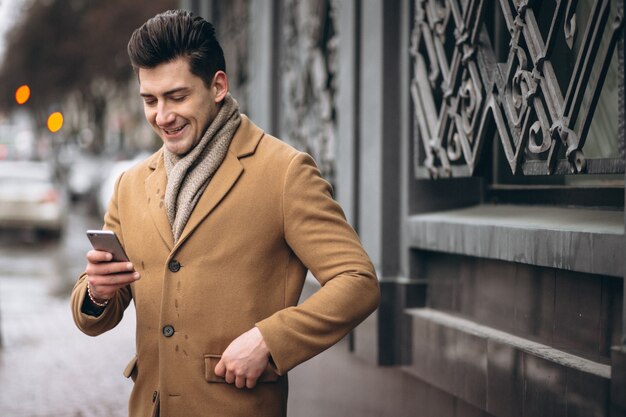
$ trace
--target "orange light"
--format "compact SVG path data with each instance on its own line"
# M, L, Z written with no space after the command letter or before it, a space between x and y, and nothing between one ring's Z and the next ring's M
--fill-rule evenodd
M25 103L29 100L30 96L30 89L28 85L22 85L16 90L15 95L16 102L21 105Z
M61 129L63 125L63 117L62 113L58 112L54 112L48 117L47 124L48 129L53 133L55 133Z

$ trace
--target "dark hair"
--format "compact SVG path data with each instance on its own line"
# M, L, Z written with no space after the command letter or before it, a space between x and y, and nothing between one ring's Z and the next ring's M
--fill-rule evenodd
M211 85L212 80L217 70L225 71L225 63L223 51L216 37L213 25L201 17L184 10L170 10L154 16L133 32L127 48L131 63L136 74L140 68L154 68L160 64L170 62L180 57L187 58L190 66L190 72L201 78L207 87Z

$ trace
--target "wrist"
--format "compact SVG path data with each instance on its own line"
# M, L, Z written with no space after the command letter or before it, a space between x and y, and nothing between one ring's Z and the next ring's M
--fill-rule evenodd
M255 325L254 329L259 338L258 347L262 353L268 357L270 357L271 353L268 346L267 345L263 336L259 329Z
M99 307L106 307L109 301L109 299L100 299L94 296L91 289L89 282L87 282L87 294L91 302L95 305Z

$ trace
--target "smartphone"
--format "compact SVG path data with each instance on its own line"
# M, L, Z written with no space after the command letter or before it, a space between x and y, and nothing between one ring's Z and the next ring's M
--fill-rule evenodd
M86 234L94 249L111 253L113 256L113 261L121 262L129 260L121 244L113 231L105 230L87 230Z

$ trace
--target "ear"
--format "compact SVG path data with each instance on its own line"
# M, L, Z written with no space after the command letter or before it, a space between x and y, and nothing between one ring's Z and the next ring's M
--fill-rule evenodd
M229 88L229 84L227 74L223 71L217 71L214 76L211 88L212 88L215 95L215 103L220 103L224 98L228 92Z

